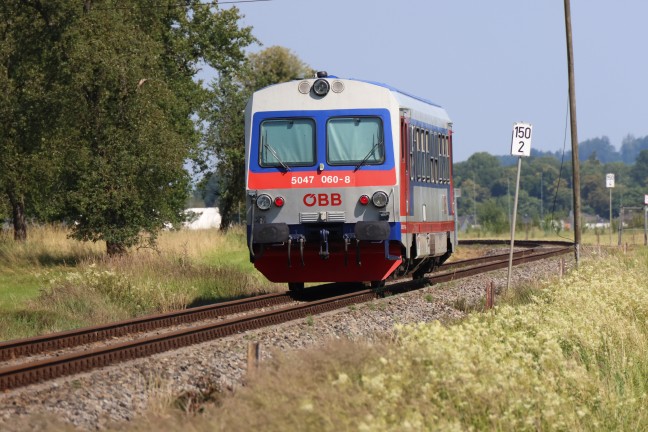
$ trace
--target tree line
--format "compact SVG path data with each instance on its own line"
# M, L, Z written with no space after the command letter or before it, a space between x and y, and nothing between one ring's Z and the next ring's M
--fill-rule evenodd
M217 170L224 213L224 227L243 193L243 109L250 94L259 87L308 74L311 70L285 48L273 47L249 56L244 50L257 42L250 27L241 27L238 8L221 9L214 3L202 3L198 0L139 0L131 3L114 0L5 0L0 5L0 206L0 217L12 220L15 241L26 240L29 220L68 222L72 238L85 241L105 241L108 254L121 254L134 245L153 242L164 225L183 222L183 209L191 187L192 174L184 166L192 159L196 171L207 175ZM215 78L207 84L196 78L203 67L212 69Z
M461 197L457 199L458 216L467 216L488 230L500 233L507 231L515 188L517 168L508 157L498 157L483 152L474 154L466 161L454 164L454 186L461 188ZM538 226L550 220L568 219L572 210L572 179L571 154L560 158L550 154L535 153L529 158L524 158L521 171L517 222ZM619 160L605 163L599 159L596 151L585 152L587 158L580 162L580 176L582 213L605 220L609 219L610 201L610 191L606 186L606 174L611 173L615 175L615 187L612 192L612 202L613 218L618 217L621 207L639 207L643 205L645 196L648 192L648 148L640 151L631 165ZM579 144L579 156L582 147L586 149L588 142ZM648 144L648 137L635 141ZM597 139L589 142L601 142Z

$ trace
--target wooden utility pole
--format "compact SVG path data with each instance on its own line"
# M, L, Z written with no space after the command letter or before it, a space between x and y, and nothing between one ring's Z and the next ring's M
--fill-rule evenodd
M581 212L580 189L580 175L578 151L577 125L574 74L574 67L572 39L570 0L564 0L565 18L567 49L569 92L570 120L572 156L573 178L573 194L574 232L575 254L576 264L578 267L581 241L581 225L580 216Z

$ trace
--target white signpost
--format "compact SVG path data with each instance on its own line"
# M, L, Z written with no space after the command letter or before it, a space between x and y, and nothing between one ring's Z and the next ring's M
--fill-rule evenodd
M517 175L514 202L514 206L511 225L511 239L509 260L507 284L507 291L510 287L515 233L520 178L521 165L522 157L529 157L531 152L532 131L533 127L530 123L516 122L513 126L511 144L511 155L519 157L517 167Z
M612 245L612 190L615 186L615 175L612 173L608 173L606 176L606 186L609 190L609 227L610 245Z
M610 173L606 174L606 187L609 188L614 188L615 186L615 176L613 173Z
M519 122L514 124L512 133L511 152L512 156L520 156L529 157L531 150L531 141L533 125Z

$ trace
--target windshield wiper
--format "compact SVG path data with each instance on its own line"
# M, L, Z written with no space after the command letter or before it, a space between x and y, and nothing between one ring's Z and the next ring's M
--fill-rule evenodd
M355 166L354 172L355 172L366 163L369 158L378 145L382 144L382 141L377 141L369 151L362 161Z
M274 148L267 143L266 141L267 140L262 138L262 143L263 147L264 147L270 151L270 152L283 168L286 172L290 170L290 169L281 159Z

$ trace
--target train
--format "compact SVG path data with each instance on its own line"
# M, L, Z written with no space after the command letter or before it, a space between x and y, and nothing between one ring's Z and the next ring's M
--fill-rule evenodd
M314 77L275 84L254 92L245 108L245 169L247 241L251 262L270 282L287 283L290 290L300 290L309 282L363 282L379 288L390 277L410 275L417 280L432 271L450 257L457 247L457 226L452 171L452 122L444 108L426 99L399 90L383 83L356 79L343 79L320 71Z

